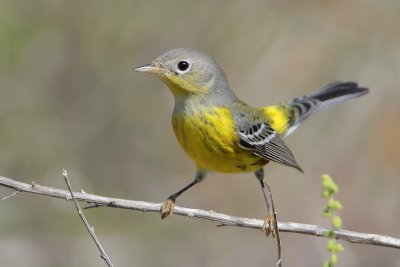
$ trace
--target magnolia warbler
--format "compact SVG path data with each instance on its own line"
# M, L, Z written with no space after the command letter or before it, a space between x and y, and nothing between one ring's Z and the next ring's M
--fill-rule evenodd
M172 123L174 132L181 146L197 165L197 171L192 182L177 192L169 196L161 208L161 217L165 218L172 214L176 198L189 188L203 180L208 171L230 173L254 172L262 188L269 212L263 228L269 234L275 235L276 221L276 214L271 208L272 200L265 191L268 186L264 180L263 166L272 161L292 167L302 171L293 154L282 139L291 133L307 118L315 112L363 95L370 91L366 88L359 87L357 83L336 81L327 85L316 92L276 105L259 108L252 107L241 100L231 91L225 73L212 57L202 52L191 49L174 49L163 54L149 64L136 68L135 71L153 74L157 75L167 86L175 97L175 105L172 116Z

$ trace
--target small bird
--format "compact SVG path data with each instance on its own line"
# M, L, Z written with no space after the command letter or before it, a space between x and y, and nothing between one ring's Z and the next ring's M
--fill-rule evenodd
M259 108L253 107L240 100L231 90L224 72L212 57L202 52L192 49L182 48L168 51L155 59L152 63L136 68L135 71L153 74L157 75L173 94L175 99L175 104L172 116L172 124L174 132L180 145L196 164L197 171L192 182L167 198L161 209L161 217L165 218L172 214L177 197L194 185L202 181L208 172L237 173L254 172L261 185L268 208L268 214L264 224L263 230L274 235L277 227L276 221L265 187L269 185L264 180L264 166L271 161L292 167L303 172L291 151L282 139L291 133L307 118L315 112L363 95L370 91L366 88L359 87L356 82L343 82L339 81L328 84L316 92L280 104Z

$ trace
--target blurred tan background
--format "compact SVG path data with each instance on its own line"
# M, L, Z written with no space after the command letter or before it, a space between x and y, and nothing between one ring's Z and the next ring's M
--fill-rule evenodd
M330 173L340 186L339 198L344 206L341 214L345 229L400 236L400 50L400 2L395 0L377 1L253 1L191 1L6 1L0 1L0 175L28 182L63 188L62 168L68 169L74 189L114 197L160 202L191 180L195 167L175 140L170 123L173 99L167 88L156 78L132 72L132 67L145 64L170 48L191 47L211 53L226 71L232 88L240 98L256 106L272 104L308 93L334 80L353 80L372 89L370 95L315 115L286 140L304 170L304 175L290 168L271 163L266 172L272 188L280 220L329 225L321 215L325 202L320 196L321 173ZM157 214L104 208L88 210L86 214L116 266L273 266L276 254L275 242L258 231L238 228L216 228L214 223L175 216L162 222ZM105 266L70 202L26 194L0 202L0 265L6 267ZM213 210L239 216L264 218L266 209L258 184L252 174L229 175L211 174L205 181L179 198L178 205ZM323 238L282 233L285 266L320 266L328 256ZM339 266L400 266L399 250L342 242L346 251L339 255ZM12 190L0 188L0 196L7 196Z

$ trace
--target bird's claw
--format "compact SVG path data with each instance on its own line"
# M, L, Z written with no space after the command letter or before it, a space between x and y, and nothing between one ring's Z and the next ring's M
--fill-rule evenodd
M264 222L262 229L263 233L264 231L267 237L271 234L274 239L276 235L275 222L275 220L273 214L269 212Z
M175 202L172 200L170 199L168 199L164 201L160 211L161 215L161 219L164 219L173 214L174 206L175 206Z

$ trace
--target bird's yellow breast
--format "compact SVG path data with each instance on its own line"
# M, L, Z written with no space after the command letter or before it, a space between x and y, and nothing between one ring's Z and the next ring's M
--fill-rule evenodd
M266 161L239 146L239 138L235 126L235 122L231 112L228 108L220 107L212 107L197 112L193 115L182 114L178 112L174 113L172 120L174 131L179 143L190 157L192 158L199 168L212 171L221 172L234 172L234 173L255 171L266 163Z

